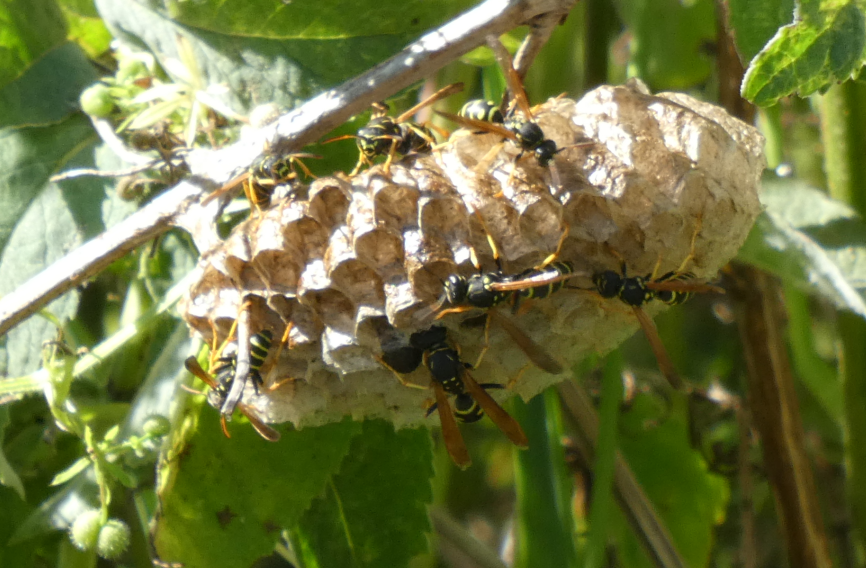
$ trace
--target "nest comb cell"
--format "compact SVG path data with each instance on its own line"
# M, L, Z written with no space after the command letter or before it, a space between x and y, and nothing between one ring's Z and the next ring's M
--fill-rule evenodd
M342 175L315 180L303 197L296 193L238 226L222 244L201 256L201 276L179 308L194 332L210 343L224 341L243 301L249 302L251 333L268 328L277 339L288 330L288 343L276 358L274 348L263 370L267 384L282 383L283 387L256 395L248 385L243 397L269 422L292 422L299 427L341 420L344 416L385 418L400 426L436 422L424 416L430 391L405 387L378 361L384 349L407 344L410 333L442 323L466 360L473 363L485 344L483 328L465 324L465 313L434 320L430 308L442 294L442 282L451 274L473 275L472 251L485 270L496 269L487 236L496 244L506 271L511 275L536 266L557 249L567 229L558 259L574 265L576 287L592 288L591 274L619 269L622 260L632 275L674 272L688 256L687 270L699 279L711 279L738 252L759 212L758 186L765 163L762 135L718 107L681 94L652 94L636 80L624 86L601 86L577 100L554 98L533 108L534 119L561 150L554 159L559 181L530 154L515 162L519 148L495 135L459 130L434 154L407 157L385 172L377 165L349 179ZM568 369L589 353L611 351L638 329L638 320L626 310L609 310L597 293L564 289L515 316L497 307ZM499 400L514 392L527 399L567 376L550 374L532 365L507 332L495 323L490 327L489 350L473 375L479 383L505 383L525 370L511 389L490 391ZM423 387L430 382L424 365L405 378Z

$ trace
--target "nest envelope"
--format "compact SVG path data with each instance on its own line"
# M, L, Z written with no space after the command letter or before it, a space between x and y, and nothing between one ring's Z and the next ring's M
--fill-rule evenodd
M431 391L406 387L378 360L384 351L406 346L410 332L445 324L464 361L474 362L486 343L478 311L435 318L443 282L449 274L473 274L472 251L486 270L496 269L488 234L498 247L505 272L511 275L538 265L555 250L567 230L559 258L575 265L571 287L546 299L533 301L515 315L506 307L496 308L568 368L589 353L610 351L639 328L633 313L617 299L605 300L592 291L592 273L619 269L621 256L631 276L674 271L694 251L686 270L708 280L738 252L760 210L757 188L765 164L762 135L718 107L678 93L652 95L637 81L622 86L597 88L578 100L555 98L533 108L535 120L561 150L555 157L556 176L528 153L514 163L520 148L496 135L458 130L444 146L429 155L409 156L391 166L388 174L378 165L350 179L343 175L317 179L307 188L284 188L273 195L272 206L238 225L225 241L200 256L200 278L180 304L180 312L195 333L212 345L226 340L243 304L249 311L251 332L270 329L276 341L262 370L266 384L280 387L256 394L248 384L243 398L269 422L292 421L297 427L341 420L344 416L385 418L400 426L422 423ZM479 383L506 383L519 376L510 389L490 391L499 400L514 392L527 399L568 375L552 375L532 366L510 336L492 322L487 354L472 374ZM404 379L421 387L429 386L429 371L422 365ZM275 346L289 327L287 346ZM664 305L655 301L646 307L652 313Z

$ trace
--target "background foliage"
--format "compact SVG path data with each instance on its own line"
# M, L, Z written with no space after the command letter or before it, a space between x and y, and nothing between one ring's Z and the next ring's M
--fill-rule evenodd
M790 495L778 493L767 431L750 429L748 418L698 397L664 391L645 339L637 335L604 361L587 361L573 373L580 383L601 396L599 447L593 463L582 462L561 438L575 428L553 391L509 408L531 436L531 450L515 453L488 423L465 431L476 467L458 472L426 429L397 431L382 422L342 423L298 431L283 426L280 445L269 445L236 419L230 441L221 435L213 409L176 388L190 379L181 362L198 348L172 310L198 254L185 234L176 231L116 262L86 286L69 292L0 339L0 566L107 566L92 546L75 547L64 531L87 510L124 521L131 530L129 548L119 556L122 566L149 566L155 555L191 566L345 566L469 566L490 558L460 539L470 534L519 566L653 565L612 491L615 451L621 450L688 566L856 565L866 553L866 384L864 278L866 176L862 164L866 91L858 80L866 46L863 1L711 0L582 0L539 55L525 82L533 103L564 91L575 97L596 85L640 77L654 90L682 90L750 118L753 108L731 104L732 84L760 108L756 118L767 138L769 170L761 199L766 207L730 273L732 293L725 298L698 298L657 318L662 336L678 367L699 392L714 385L744 409L750 384L747 359L757 346L741 344L738 331L748 324L735 290L759 285L753 267L779 278L760 291L781 301L786 325L780 357L791 364L790 387L798 402L789 412L814 481L794 488L817 503L816 561L803 561L782 526ZM118 191L113 178L85 177L53 182L50 176L72 168L122 169L127 166L99 137L78 103L83 90L101 78L112 99L106 111L136 117L143 130L169 118L197 145L219 143L237 133L213 117L245 115L262 102L289 108L364 71L473 4L470 0L369 0L148 2L144 0L5 0L0 7L0 292L7 294L77 246L126 218L162 186L158 180L137 192ZM439 85L464 80L469 97L501 93L503 79L486 50L476 50L429 79ZM317 173L351 168L357 151L348 143L315 148ZM746 73L731 67L722 25L728 25ZM146 420L157 413L171 419L167 437ZM353 132L366 118L359 117L333 134ZM412 92L395 98L395 106L411 106ZM513 47L526 31L518 29L505 42ZM791 515L786 528L807 521Z

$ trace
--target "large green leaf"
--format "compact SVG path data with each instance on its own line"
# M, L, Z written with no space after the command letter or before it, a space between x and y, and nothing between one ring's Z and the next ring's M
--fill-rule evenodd
M765 46L781 27L791 23L794 16L794 0L728 0L729 23L737 46L745 61L749 61Z
M866 303L858 290L866 286L866 225L848 206L801 182L790 180L766 181L760 198L767 209L759 218L739 254L739 258L777 275L787 282L813 294L817 293L833 302L838 308L850 310L866 318Z
M178 59L178 36L185 38L192 47L199 69L195 70L213 90L210 95L219 96L236 111L245 111L259 103L274 102L290 107L328 87L334 86L380 62L402 48L423 30L425 22L441 21L467 3L451 0L446 6L417 2L418 16L405 20L403 4L395 13L378 5L368 10L343 2L302 2L286 5L272 2L176 3L172 12L176 19L138 2L123 0L96 0L97 7L108 25L117 35L147 46L165 66L167 59ZM316 24L325 20L289 16L287 25L284 18L296 10L339 13L342 24ZM399 14L402 25L388 23L390 13ZM217 91L228 88L227 94Z
M15 126L31 126L46 125L58 122L77 110L79 93L87 86L97 80L97 74L78 45L73 43L63 43L47 52L16 79L4 85L0 91L0 127Z
M46 53L66 41L67 31L63 15L55 0L8 0L0 4L0 72L0 88L4 87L24 73L29 67Z
M161 506L153 537L159 555L166 561L181 562L190 567L206 566L210 568L249 566L256 558L271 553L279 536L278 528L293 525L315 497L320 494L348 451L351 440L360 429L359 425L350 421L297 431L282 428L282 440L275 444L262 440L250 426L237 419L230 425L232 438L226 439L219 428L217 411L204 407L198 429L180 452L175 453L161 464L159 497Z
M58 0L66 18L69 29L68 36L70 40L76 42L91 58L95 58L108 50L112 37L99 16L92 0Z
M393 35L409 38L437 25L475 2L467 0L442 0L435 2L424 0L353 0L350 4L343 0L299 0L288 3L280 3L267 0L224 0L220 2L178 2L170 5L171 16L180 23L211 31L232 35L242 35L275 39L339 39Z
M4 204L0 212L0 249L4 248L13 230L31 203L46 186L50 176L54 174L89 141L95 140L95 135L89 121L81 115L75 115L59 124L46 127L18 128L7 128L0 131L0 203ZM2 288L1 292L5 292L12 288Z
M431 480L433 473L429 430L425 428L395 432L391 424L381 421L365 421L361 436L356 437L338 475L330 481L323 496L316 499L298 523L297 534L309 562L314 558L317 566L361 567L365 568L407 566L411 558L428 550L426 533L431 529L426 507L432 500Z
M689 440L685 396L673 395L671 412L656 426L646 426L647 415L637 409L624 413L621 418L621 427L624 433L619 440L620 448L637 478L671 535L676 546L688 566L707 566L714 540L714 528L723 521L729 495L729 490L725 479L708 471L702 455L692 447ZM621 549L623 566L641 566L645 558L636 541L628 539ZM649 415L653 416L655 411L649 407Z
M51 184L31 205L14 230L0 259L0 294L8 293L50 264L60 259L83 241L59 188ZM43 341L56 338L57 329L52 321L38 317L29 319L9 332L3 348L5 352L5 375L10 376L20 376L36 370L42 365L41 346ZM47 306L47 310L60 320L73 317L78 305L78 292L74 290L65 294Z
M795 93L805 96L826 88L834 83L846 80L863 66L866 43L866 21L861 3L841 0L824 0L800 3L799 18L795 23L781 28L774 38L752 61L744 78L742 90L743 97L761 106L768 106L775 103L782 97Z

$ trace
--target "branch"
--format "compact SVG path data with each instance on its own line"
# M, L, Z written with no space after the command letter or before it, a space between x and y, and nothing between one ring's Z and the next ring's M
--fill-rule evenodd
M266 147L279 152L290 152L316 140L372 104L432 74L456 58L482 44L487 35L503 33L546 13L566 14L576 0L488 0L416 41L396 55L360 76L322 94L237 143L219 150L199 149L191 151L186 159L193 177L178 184L118 225L80 247L26 282L15 291L0 299L0 336L65 292L93 277L115 260L176 224L179 216L199 205L206 189L220 186L253 163Z

